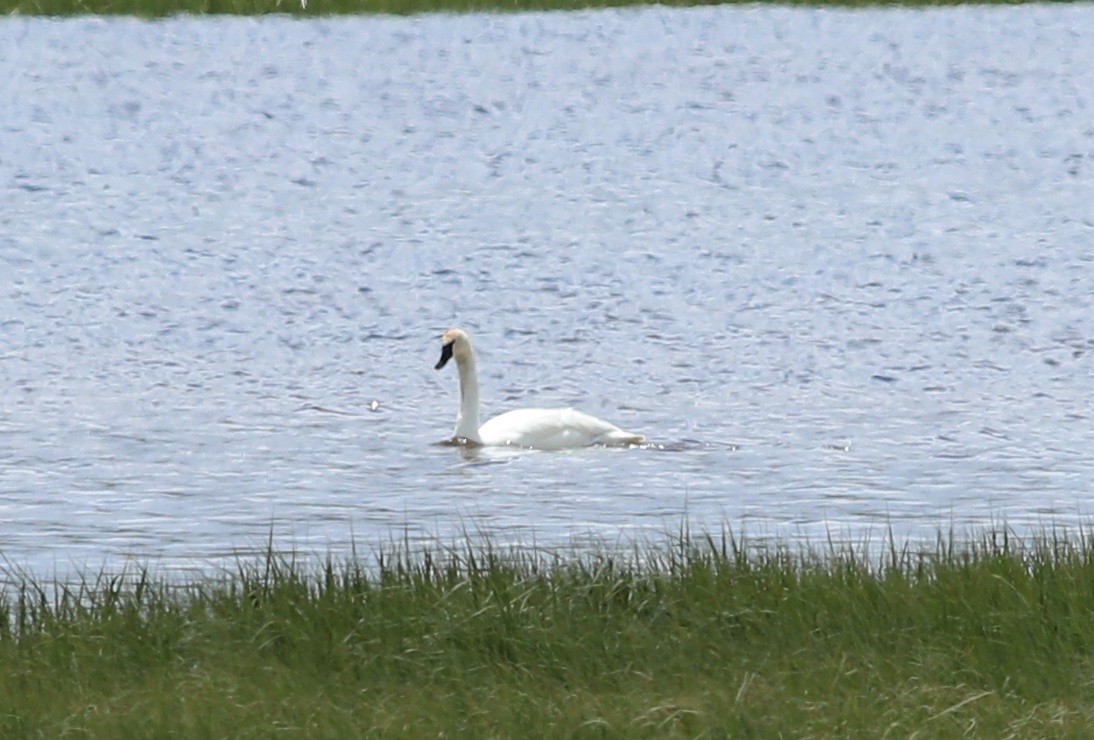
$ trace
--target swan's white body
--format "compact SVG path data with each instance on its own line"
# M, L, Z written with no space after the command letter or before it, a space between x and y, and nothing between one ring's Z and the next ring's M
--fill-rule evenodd
M553 450L602 445L641 444L645 438L641 435L628 432L606 421L570 408L525 408L504 413L479 425L479 391L476 360L468 335L460 329L450 329L442 339L442 356L435 369L439 369L451 358L455 358L459 372L460 388L460 407L454 434L455 439L474 445L491 446L517 446L548 450Z

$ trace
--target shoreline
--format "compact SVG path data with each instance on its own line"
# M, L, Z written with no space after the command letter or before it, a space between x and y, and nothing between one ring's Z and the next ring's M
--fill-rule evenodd
M406 551L397 543L378 553L375 572L350 559L303 566L290 554L270 554L213 580L167 583L137 567L127 574L98 573L57 589L29 580L5 588L0 610L0 729L6 737L75 732L92 736L263 736L283 731L324 736L383 734L683 736L760 734L954 734L973 726L981 736L1081 736L1094 718L1094 688L1088 678L1094 652L1094 534L1089 530L1050 530L1023 540L1004 527L963 540L941 530L933 548L915 549L891 540L869 556L858 545L753 546L729 533L680 535L658 545L587 553L494 547L470 539L462 546Z
M10 17L129 16L143 18L165 18L180 15L212 16L221 15L287 15L299 18L350 15L388 15L401 16L431 13L490 13L558 11L575 11L596 9L646 7L653 5L672 7L690 7L722 5L848 9L920 9L944 7L1000 5L1004 6L1044 4L1022 0L982 0L978 2L959 0L924 0L908 2L889 0L850 0L818 1L786 0L756 3L745 0L729 0L722 2L704 2L700 0L672 0L660 3L625 0L328 0L120 0L0 0L0 13ZM1064 4L1082 4L1077 1Z

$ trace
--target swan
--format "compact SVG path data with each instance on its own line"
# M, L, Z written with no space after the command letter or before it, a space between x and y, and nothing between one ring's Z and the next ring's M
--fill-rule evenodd
M645 440L644 436L623 430L609 422L571 408L527 408L510 411L495 417L479 426L479 389L475 354L468 334L459 328L452 328L443 334L441 358L435 366L436 371L442 369L450 359L455 358L459 374L460 406L454 433L454 440L477 446L516 446L547 450L554 450L601 445L641 444Z

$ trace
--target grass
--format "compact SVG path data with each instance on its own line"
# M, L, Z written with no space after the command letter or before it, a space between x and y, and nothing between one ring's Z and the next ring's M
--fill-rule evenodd
M302 16L353 14L397 14L404 15L428 12L520 11L557 10L648 5L650 0L307 0L302 5L302 0L0 0L0 14L61 16L90 14L160 17L182 14L236 14L243 15L290 14ZM793 5L849 7L897 6L926 6L967 4L968 0L776 0L776 4ZM749 0L662 0L661 4L687 6L753 2ZM993 4L1020 4L1025 0L985 0Z
M894 736L1085 737L1094 719L1094 540L1051 533L1022 542L1004 532L984 534L964 546L944 536L926 553L890 543L880 555L871 548L832 545L819 549L752 546L731 536L680 536L665 546L590 553L500 550L487 543L412 552L401 546L379 554L373 567L354 561L308 565L274 553L222 577L178 583L154 577L141 568L72 585L38 584L25 575L10 585L0 608L0 736L225 737L406 735L636 737Z

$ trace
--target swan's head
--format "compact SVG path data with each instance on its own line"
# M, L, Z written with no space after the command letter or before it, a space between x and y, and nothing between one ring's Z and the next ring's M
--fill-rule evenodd
M455 357L458 363L469 357L472 351L469 337L464 331L458 328L451 328L442 337L442 354L434 369L440 370L451 358Z

